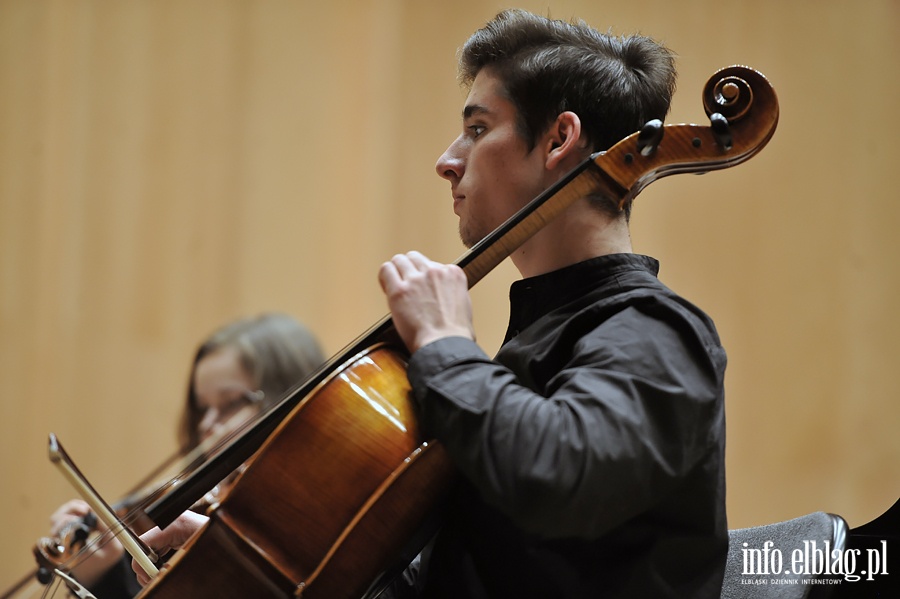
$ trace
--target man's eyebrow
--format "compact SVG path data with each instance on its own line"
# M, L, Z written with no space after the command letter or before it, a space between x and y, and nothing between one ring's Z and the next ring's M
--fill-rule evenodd
M484 106L477 104L470 105L466 105L462 113L463 119L467 119L476 114L489 114L491 111Z

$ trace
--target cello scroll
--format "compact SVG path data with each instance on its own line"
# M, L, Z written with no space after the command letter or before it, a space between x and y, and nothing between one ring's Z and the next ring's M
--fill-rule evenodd
M629 201L634 199L647 185L664 176L681 173L700 173L732 167L749 159L765 147L775 131L779 116L778 102L774 89L762 74L748 67L732 66L717 71L708 81L703 89L702 98L705 112L710 119L710 125L679 124L665 125L660 135L660 141L652 153L642 151L640 133L635 133L593 159L603 176L602 191L612 197L618 198L620 209Z

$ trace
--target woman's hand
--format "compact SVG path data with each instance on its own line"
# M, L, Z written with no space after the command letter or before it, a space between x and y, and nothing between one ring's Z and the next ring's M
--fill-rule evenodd
M105 573L121 559L124 554L124 548L116 538L108 534L108 529L103 522L98 519L96 523L96 531L100 536L94 536L92 541L78 558L77 563L69 572L82 584L89 588L100 580ZM64 535L67 528L74 525L83 520L91 511L89 506L84 500L76 499L68 502L59 507L51 516L51 526L50 533L52 537L59 537Z

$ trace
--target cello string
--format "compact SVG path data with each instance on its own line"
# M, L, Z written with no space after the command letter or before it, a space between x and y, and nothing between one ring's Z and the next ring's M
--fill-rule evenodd
M51 582L44 586L44 590L40 597L43 599L51 599L57 596L57 594L61 585L61 581L59 577L54 574Z
M189 475L200 466L253 426L255 422L263 418L275 406L271 406L265 410L261 410L249 418L245 418L239 413L233 415L222 423L221 427L224 432L213 435L203 440L181 456L180 462L181 469L172 477L157 484L149 492L141 493L139 488L133 495L140 495L140 499L130 503L130 507L125 516L130 516L133 512L137 512L136 519L142 515L144 509L162 496L176 483ZM266 395L261 391L245 392L245 398L251 405L262 401ZM143 488L151 487L151 483L146 483ZM235 424L238 420L242 420L239 424ZM156 471L163 471L161 467Z

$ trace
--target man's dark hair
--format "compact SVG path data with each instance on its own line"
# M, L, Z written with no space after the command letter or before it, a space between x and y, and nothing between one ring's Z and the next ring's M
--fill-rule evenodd
M518 109L520 132L531 148L541 133L564 111L576 112L582 122L582 128L594 151L606 150L620 140L637 131L650 119L665 119L675 87L674 55L658 42L640 35L617 37L601 33L581 21L570 23L546 18L521 10L502 11L484 27L473 34L460 51L459 70L461 82L469 86L485 66L502 81L508 97Z
M567 22L547 18L514 8L502 12L471 36L459 52L459 75L461 83L470 87L480 70L487 68L500 79L507 97L517 109L519 133L532 150L539 135L563 112L570 111L578 115L582 123L582 132L593 151L605 150L635 132L652 119L665 120L674 93L676 76L673 53L660 43L640 35L618 37L601 33L581 21ZM613 214L618 212L618 204L599 199L593 203L599 208ZM630 218L631 206L631 201L624 208L626 219Z

